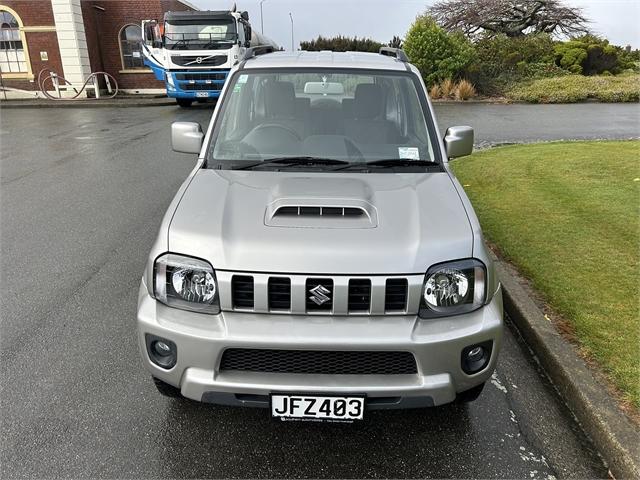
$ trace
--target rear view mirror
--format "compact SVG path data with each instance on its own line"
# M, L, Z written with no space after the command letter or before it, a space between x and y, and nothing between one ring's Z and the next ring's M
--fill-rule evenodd
M454 126L447 129L444 140L445 147L448 159L451 159L466 156L471 154L473 150L474 138L474 131L472 127L466 126Z
M203 145L204 134L199 124L194 122L173 122L171 129L171 137L172 147L174 151L182 153L192 153L199 154Z

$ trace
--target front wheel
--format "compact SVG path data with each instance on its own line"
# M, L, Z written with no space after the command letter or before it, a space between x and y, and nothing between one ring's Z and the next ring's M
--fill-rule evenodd
M463 392L457 394L456 401L458 403L467 403L475 401L480 395L485 385L484 381L483 383Z
M192 106L193 100L180 98L177 98L176 101L179 106L183 108L188 108Z
M156 387L160 394L167 397L174 398L180 398L182 397L181 393L179 389L158 379L153 376L153 380Z

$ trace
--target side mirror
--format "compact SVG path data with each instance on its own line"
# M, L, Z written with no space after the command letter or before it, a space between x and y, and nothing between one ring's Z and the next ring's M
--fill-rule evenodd
M455 126L447 129L444 140L445 148L447 153L447 157L450 159L466 156L471 154L473 150L474 138L474 131L472 127L466 126Z
M199 154L203 145L204 134L199 124L194 122L173 122L171 129L171 137L172 147L174 151L182 153L190 153Z

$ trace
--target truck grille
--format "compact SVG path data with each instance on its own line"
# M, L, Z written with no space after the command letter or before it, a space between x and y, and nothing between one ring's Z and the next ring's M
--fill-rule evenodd
M294 350L271 350L232 348L224 351L220 366L220 371L245 371L271 373L304 374L357 375L388 375L417 374L417 368L414 356L409 352L385 351L316 351Z
M175 73L175 79L180 82L189 81L220 81L224 82L227 76L227 72L213 73L200 73L191 72L187 73Z
M277 275L242 273L219 271L217 275L219 284L221 305L223 310L249 311L259 313L277 313L335 315L397 315L418 313L424 275L414 275L402 278L396 277L387 278L379 277L309 276L281 274Z
M206 66L219 66L225 64L229 58L225 55L219 55L208 58L206 55L202 56L184 56L174 55L170 58L174 64L181 66L197 67ZM198 62L198 58L200 58L200 62Z

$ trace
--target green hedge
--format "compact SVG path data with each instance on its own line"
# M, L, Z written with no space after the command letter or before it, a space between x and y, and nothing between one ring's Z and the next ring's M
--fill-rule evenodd
M604 102L640 102L640 74L626 74L616 76L605 75L601 76L568 75L559 77L538 79L531 82L513 87L507 93L507 98L516 101L535 103L574 103L592 99Z

